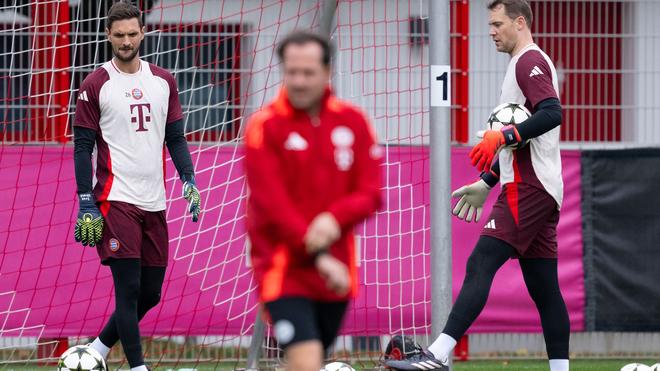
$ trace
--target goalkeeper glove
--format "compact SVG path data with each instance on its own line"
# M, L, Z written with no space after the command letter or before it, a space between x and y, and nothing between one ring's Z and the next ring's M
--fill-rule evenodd
M452 214L456 216L460 219L465 219L466 222L471 222L474 215L475 217L475 222L478 222L481 216L483 205L485 202L491 189L484 180L481 179L469 185L463 186L452 193L452 197L461 197L453 209Z
M90 193L85 193L83 194L79 194L79 210L74 230L74 237L77 242L81 242L83 246L95 247L101 240L104 226L104 219L95 203L94 196Z
M193 222L197 222L199 218L200 212L200 205L201 203L200 194L195 182L194 177L189 178L191 179L185 181L183 185L183 198L187 200L189 204L188 212L192 214L192 218Z
M483 138L478 144L474 146L469 155L473 166L476 166L479 171L489 171L493 160L499 149L503 146L514 146L520 142L521 138L515 126L516 125L504 125L501 130L488 130L483 132L479 132L477 136Z

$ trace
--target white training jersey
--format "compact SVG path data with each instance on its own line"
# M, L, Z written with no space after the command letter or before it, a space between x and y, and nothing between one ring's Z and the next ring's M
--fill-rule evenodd
M517 150L504 148L499 152L500 180L502 185L510 183L523 183L537 187L544 190L554 198L560 209L562 203L563 193L562 169L559 146L560 136L560 126L557 127L544 134L530 140L529 144ZM555 68L549 57L535 44L530 44L511 59L503 82L501 91L500 104L512 102L523 105L533 114L538 103L549 98L559 98L558 80Z
M96 144L96 167L94 191L97 201L119 201L132 204L145 211L160 211L165 209L164 167L165 163L164 141L167 124L182 119L182 112L175 80L169 72L157 66L141 60L139 71L133 74L125 73L119 70L111 59L87 76L80 87L76 107L74 126L89 128L97 131Z

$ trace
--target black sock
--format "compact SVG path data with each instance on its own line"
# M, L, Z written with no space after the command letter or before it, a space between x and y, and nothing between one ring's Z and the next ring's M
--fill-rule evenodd
M569 355L570 322L566 306L559 287L557 271L557 259L542 258L534 259L521 259L520 264L529 294L535 303L540 315L548 355L548 359L568 359Z
M149 267L141 266L140 294L138 300L138 321L142 319L148 311L159 303L161 296L161 289L166 269L165 267ZM99 335L99 338L103 344L111 348L119 339L119 335L117 329L117 324L114 312Z
M114 284L116 305L115 310L109 322L104 329L99 337L101 341L109 347L113 345L104 333L111 331L107 328L113 323L127 359L131 368L140 366L144 364L141 346L138 319L138 300L140 292L141 265L139 259L111 259L109 263L113 278Z
M458 297L452 308L443 332L457 340L461 338L483 309L487 300L492 282L496 272L515 252L512 246L495 238L487 236L481 236L468 260L466 268L466 275Z

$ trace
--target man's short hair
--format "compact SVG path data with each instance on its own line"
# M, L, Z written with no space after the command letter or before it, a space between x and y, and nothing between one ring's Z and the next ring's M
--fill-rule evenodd
M284 60L284 55L286 47L292 44L299 45L310 43L316 43L322 47L322 62L324 66L329 66L333 50L329 40L325 37L316 33L305 31L294 31L283 39L279 44L277 48L277 54L282 63Z
M522 15L526 21L528 27L531 29L533 18L532 10L527 0L492 0L488 5L488 10L494 10L497 6L502 5L504 6L506 15L513 20Z
M110 10L109 8L106 24L106 28L110 30L114 21L130 19L137 18L140 28L144 27L141 15L142 15L138 7L129 2L119 1L111 6Z

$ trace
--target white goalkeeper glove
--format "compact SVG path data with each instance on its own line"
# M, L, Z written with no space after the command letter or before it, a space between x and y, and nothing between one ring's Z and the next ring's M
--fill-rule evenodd
M475 216L474 222L478 222L481 216L484 203L488 196L491 189L484 180L481 179L471 184L462 187L456 190L452 193L452 197L461 197L453 209L452 214L463 220L463 219L468 223L472 221L473 216Z

